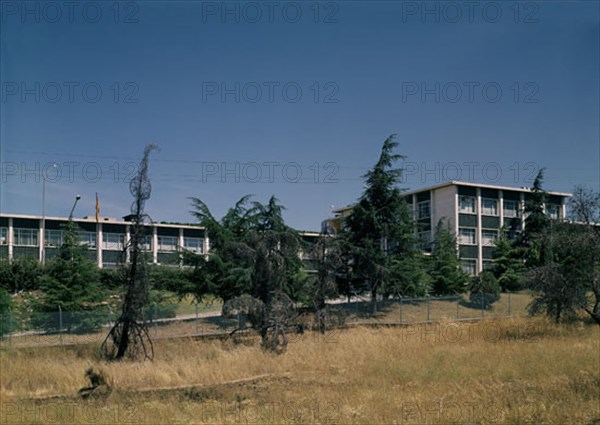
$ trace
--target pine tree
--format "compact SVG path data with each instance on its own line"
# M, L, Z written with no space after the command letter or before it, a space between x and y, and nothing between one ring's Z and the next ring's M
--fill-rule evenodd
M523 289L525 281L525 269L522 257L522 250L514 246L514 241L510 239L502 232L501 236L495 241L495 247L493 253L494 264L493 273L503 291L517 291Z
M431 267L430 272L432 292L437 295L442 295L462 293L468 289L469 279L468 275L461 269L461 264L458 255L456 238L451 229L448 223L444 222L444 219L440 219L436 227L431 258Z
M539 242L541 236L551 223L543 208L548 196L543 187L544 167L538 173L534 181L529 199L525 204L525 209L524 230L519 239L518 245L523 249L524 261L528 268L539 266L545 262L548 254L544 245Z
M53 259L48 263L46 273L40 278L40 286L44 294L41 300L34 305L34 312L33 320L35 324L47 330L58 330L60 325L58 310L62 311L63 328L75 332L83 332L97 329L105 320L106 316L102 313L102 303L106 298L107 294L101 288L98 269L95 263L86 257L86 248L80 244L78 226L70 219L63 229L63 243L60 249L58 257Z
M377 311L377 298L379 294L389 292L386 288L397 287L393 292L402 293L408 283L414 286L415 282L399 282L396 278L404 276L400 271L414 270L416 257L415 238L415 222L398 185L402 175L402 169L392 167L396 162L406 157L392 152L399 145L394 140L396 135L392 135L384 141L379 159L373 168L364 175L365 183L365 190L350 215L345 221L343 230L352 269L352 280L365 286L370 292L374 311ZM420 287L423 283L417 281L416 285Z

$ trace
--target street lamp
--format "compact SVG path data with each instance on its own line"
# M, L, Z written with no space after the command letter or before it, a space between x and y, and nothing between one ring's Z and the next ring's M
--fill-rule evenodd
M42 174L42 226L40 238L41 247L41 262L44 266L46 257L45 244L45 189L46 175ZM52 169L57 169L58 165L55 163L48 167Z
M69 220L69 227L72 223L72 219L73 213L78 201L82 198L81 197L78 193L78 195L76 195L75 201L69 215L68 222ZM71 261L73 261L73 251L71 248Z
M72 219L73 213L78 201L82 198L81 197L80 195L77 195L74 203L69 215L69 221L73 220Z

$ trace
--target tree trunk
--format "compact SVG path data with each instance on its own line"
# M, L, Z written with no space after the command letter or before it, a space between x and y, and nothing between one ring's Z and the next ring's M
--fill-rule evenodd
M377 288L375 287L373 287L371 291L371 299L373 311L373 315L377 313Z

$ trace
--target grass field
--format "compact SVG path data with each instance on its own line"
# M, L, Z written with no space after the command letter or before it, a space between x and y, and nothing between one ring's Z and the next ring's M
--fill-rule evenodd
M0 371L1 423L156 424L197 423L355 423L376 424L411 423L517 423L600 424L600 334L597 326L581 323L556 326L543 319L517 318L513 319L491 319L475 323L444 322L400 328L356 328L324 334L305 333L292 338L285 355L277 356L261 351L258 340L250 338L239 342L203 342L190 340L156 340L156 360L151 363L104 363L97 358L95 345L4 350L0 352ZM113 392L86 400L77 397L77 390L87 385L83 372L90 366L103 370L111 383Z

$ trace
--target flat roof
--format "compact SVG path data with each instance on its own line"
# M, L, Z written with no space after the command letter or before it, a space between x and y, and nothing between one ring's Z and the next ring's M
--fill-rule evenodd
M402 195L405 196L446 187L455 185L492 189L514 191L528 193L532 192L531 188L527 187L516 187L504 186L457 181L449 181L418 189L414 189L403 192ZM331 209L333 213L340 213L353 208L356 203L353 203L345 206ZM547 194L551 195L567 197L572 197L571 193L558 192L552 191L546 191Z
M501 190L514 191L528 193L532 192L531 188L527 187L515 187L486 184L474 183L470 182L454 181L449 181L426 187L420 189L416 189L410 190L403 192L403 195L407 195L421 192L431 190L437 189L448 186L457 185L484 188ZM573 195L570 193L559 192L551 191L546 191L547 194L552 195L570 197Z
M14 214L0 213L0 217L30 219L40 220L43 218L46 220L69 221L67 217L57 217L47 216L43 217L40 215L32 215ZM190 225L180 224L182 225L169 224L165 224L158 222L148 222L143 225L170 228L199 229L205 230L203 226ZM105 217L99 217L98 223L102 223L124 225L133 225L131 221L120 220L115 218ZM78 218L74 217L71 219L75 222L84 223L96 223L95 217L88 217Z

